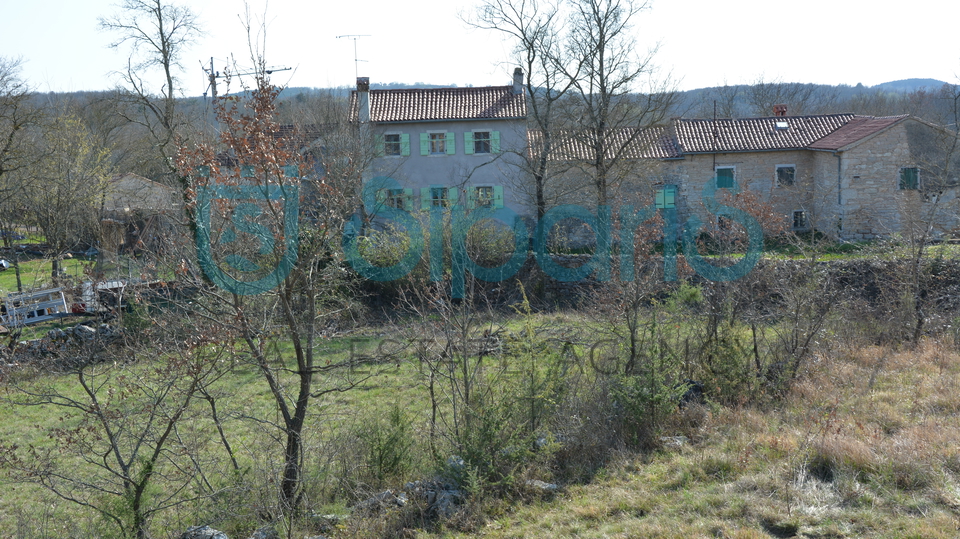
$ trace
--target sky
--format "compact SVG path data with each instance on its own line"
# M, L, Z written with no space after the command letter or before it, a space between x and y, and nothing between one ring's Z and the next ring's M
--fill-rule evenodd
M680 90L770 80L867 86L908 78L931 78L960 83L960 43L952 26L960 15L960 3L940 0L883 1L819 0L653 0L637 19L632 32L641 54L656 48L657 78L669 77ZM473 86L509 84L514 65L510 63L512 46L493 31L470 29L459 15L472 13L478 0L248 0L255 28L265 27L265 56L270 66L291 70L274 72L273 83L295 87L353 87L357 75L370 77L371 82ZM0 0L0 57L22 59L22 75L36 91L107 90L119 83L115 72L127 65L128 48L108 48L115 35L98 29L97 18L117 12L119 0ZM244 0L183 0L198 16L207 33L184 52L179 77L185 96L202 95L209 83L203 70L212 60L217 72L232 64L242 72L252 66L243 18Z

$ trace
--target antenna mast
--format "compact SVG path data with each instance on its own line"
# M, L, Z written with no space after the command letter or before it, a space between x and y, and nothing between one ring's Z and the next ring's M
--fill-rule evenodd
M358 66L359 62L366 62L366 60L359 60L357 52L357 40L362 37L371 37L371 35L341 35L336 38L349 38L353 40L354 44L355 77L359 77L359 73Z
M208 81L208 90L211 90L214 101L218 98L217 88L217 78L225 78L228 74L222 74L214 69L214 60L211 56L209 69L204 67L203 70L207 75ZM269 75L275 72L291 70L293 68L287 67L280 67L278 68L268 68L264 70L265 74ZM242 76L255 75L259 73L258 71L249 71L247 72L231 74L234 76ZM204 97L206 97L206 90L204 93Z

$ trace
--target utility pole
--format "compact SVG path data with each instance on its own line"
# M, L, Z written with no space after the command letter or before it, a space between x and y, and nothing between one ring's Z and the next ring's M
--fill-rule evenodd
M219 72L216 72L214 68L214 60L211 56L209 69L203 67L203 71L207 74L208 80L208 86L203 95L205 99L207 94L207 90L211 90L214 102L216 101L217 97L216 79L222 77Z
M358 63L362 61L364 62L367 60L359 60L357 52L357 40L362 37L372 37L369 35L341 35L336 38L349 38L353 40L354 44L354 50L355 72L355 77L359 77Z

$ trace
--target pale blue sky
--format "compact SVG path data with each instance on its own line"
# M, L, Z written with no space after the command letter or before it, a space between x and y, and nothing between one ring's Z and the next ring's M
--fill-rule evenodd
M960 3L926 0L894 3L841 0L778 2L767 0L653 0L651 8L637 20L636 37L644 50L660 42L657 60L663 74L671 73L681 89L752 82L760 78L832 84L873 84L907 78L935 78L957 83L960 72L960 43L952 26L960 17ZM276 75L274 82L296 86L321 87L352 85L355 78L354 42L340 34L368 34L357 41L360 74L376 82L491 85L508 83L513 66L508 63L510 50L495 34L468 29L456 16L475 4L475 0L358 0L354 1L250 0L254 14L268 13L267 57L272 65L296 68ZM24 58L24 75L38 91L106 90L117 79L109 73L125 66L127 54L106 48L111 37L97 30L97 17L112 12L114 0L0 0L0 56ZM233 54L241 65L249 65L246 38L239 18L244 6L243 0L193 0L189 2L208 28L208 35L184 55L184 72L179 75L187 95L200 95L207 84L202 69L213 56L218 70Z

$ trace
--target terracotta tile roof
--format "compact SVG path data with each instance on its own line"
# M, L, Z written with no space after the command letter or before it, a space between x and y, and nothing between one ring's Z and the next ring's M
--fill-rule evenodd
M827 150L838 150L872 135L908 117L910 115L900 115L898 116L880 117L856 116L849 122L808 146L810 149Z
M840 114L804 116L787 116L735 119L678 119L674 121L677 140L681 153L699 153L756 151L802 149L832 133L853 119L854 114Z
M673 137L668 135L668 128L663 126L654 126L645 128L622 128L611 133L606 145L610 149L608 157L617 156L627 159L668 159L682 157ZM551 153L553 159L565 161L586 161L592 158L591 140L593 134L585 133L561 132L555 136ZM529 130L528 139L531 150L540 148L542 135L540 131ZM621 147L624 151L620 152Z
M524 119L526 115L526 106L524 94L513 94L513 86L496 86L498 87L373 90L369 91L371 121L377 123L406 122L444 120L503 119ZM357 91L351 94L351 119L356 122L358 109Z

